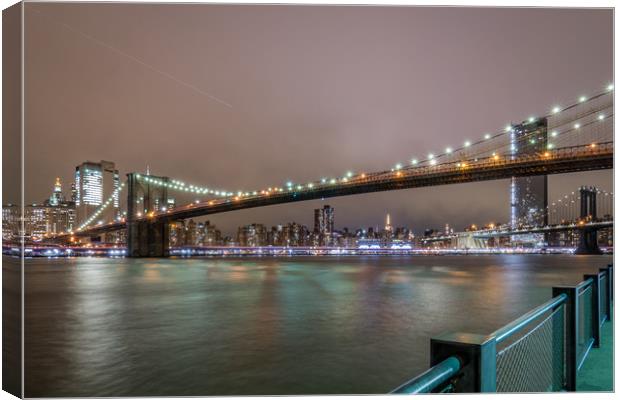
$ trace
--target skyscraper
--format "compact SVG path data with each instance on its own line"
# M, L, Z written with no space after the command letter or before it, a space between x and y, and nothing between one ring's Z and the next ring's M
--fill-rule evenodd
M314 233L319 239L319 245L329 245L331 241L331 236L334 231L334 208L326 204L323 208L315 209L314 212Z
M523 226L539 226L547 224L547 175L524 177L512 177L510 188L510 206L511 210L510 223L513 229ZM539 155L547 151L547 118L542 118L513 126L510 133L511 143L510 153L512 158L525 155ZM530 246L544 242L544 234L528 234L528 235L511 236L511 243Z
M117 190L120 186L119 177L119 173L113 162L103 160L99 163L87 161L75 167L75 198L78 224L82 223L109 198L113 197L112 203L101 215L100 222L109 222L117 218L119 214L119 195Z
M65 202L65 199L62 193L62 186L60 180L61 179L57 177L55 182L54 187L52 194L49 199L49 204L52 206L57 206Z
M511 225L514 229L520 225L545 225L547 221L547 175L526 177L512 177L510 189L511 209ZM540 154L547 151L547 121L545 117L531 122L525 122L512 127L511 136L511 157Z
M390 218L390 214L388 213L386 217L386 220L385 231L391 233L393 229L391 223Z

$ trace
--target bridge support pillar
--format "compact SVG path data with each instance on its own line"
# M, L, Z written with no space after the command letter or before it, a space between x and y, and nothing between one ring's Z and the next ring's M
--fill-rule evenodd
M168 222L160 221L153 222L145 221L136 221L128 223L127 230L127 257L169 257L169 226Z
M128 176L127 203L127 257L169 257L169 222L162 219L152 220L141 217L149 212L159 211L162 206L166 204L168 190L164 187L151 185L148 180L141 179L140 174L130 172ZM158 180L168 182L168 177L154 177Z
M597 192L596 188L590 187L580 187L580 196L581 200L580 205L580 220L597 221L597 204L596 200ZM598 245L596 229L586 229L588 228L579 230L579 243L575 254L600 254L602 253Z
M579 231L579 243L577 248L574 254L600 254L602 253L598 245L597 236L597 230L593 229L583 229Z

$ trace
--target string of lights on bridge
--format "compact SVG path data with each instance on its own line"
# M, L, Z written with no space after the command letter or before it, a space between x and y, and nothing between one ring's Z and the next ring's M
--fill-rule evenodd
M301 184L290 181L281 186L278 185L259 190L243 191L233 191L192 184L188 184L179 180L164 180L149 175L135 174L139 179L143 179L147 183L184 193L217 197L224 201L237 200L253 196L267 196L280 193L310 190L327 185L345 184L354 180L367 178L367 174L348 171L341 177L324 178L305 184ZM500 131L484 134L482 139L476 141L466 140L460 147L446 147L442 153L437 154L429 153L426 158L412 158L408 164L398 163L388 171L377 172L371 175L381 175L387 173L394 173L398 176L403 176L403 170L410 170L421 167L435 166L440 167L444 164L440 161L451 156L456 157L463 152L474 150L477 146L512 134L515 125L509 124ZM468 155L468 159L454 164L460 168L468 168L468 162L478 162L478 156L485 154L489 155L485 159L497 160L510 154L514 150L509 143L496 148L484 150ZM563 130L552 130L549 135L556 140L573 132L580 132L583 128L612 117L613 113L605 114L599 111L594 120L586 123L576 122L588 115L577 117L571 126ZM575 103L565 107L553 106L548 114L540 118L548 118L600 97L614 90L614 84L609 84L605 91L592 96L580 96ZM114 197L121 191L125 184L124 182L111 197L84 222L77 230L82 230L91 225L97 218L109 205ZM527 119L527 123L534 123L540 119L532 116ZM554 150L554 143L547 143L547 150ZM598 144L594 142L588 145L594 149ZM542 157L548 157L550 153L542 153ZM528 136L536 135L535 131ZM529 139L525 135L521 138ZM200 203L199 199L194 203ZM213 200L208 204L214 204Z
M581 199L579 191L573 191L561 196L555 201L550 203L543 209L538 210L532 213L528 216L524 216L516 221L516 225L525 224L529 222L528 220L544 218L546 215L549 219L549 223L552 224L551 218L553 217L553 214L567 212L562 216L566 216L566 218L562 218L562 220L556 223L576 222L579 217L577 211L579 207L578 202ZM614 193L601 189L595 187L596 193L604 196L603 199L607 198L611 201L602 201L598 203L603 212L607 211L611 212L613 209L613 199ZM574 210L566 211L565 208L571 206L576 208ZM570 215L570 211L575 212L575 215Z
M339 178L322 178L306 184L293 183L291 180L281 187L275 186L259 190L233 192L229 191L215 191L211 189L194 185L186 185L178 180L171 185L152 178L150 182L183 191L199 194L215 194L216 196L241 198L250 196L265 195L287 191L298 191L312 189L321 185L346 183L356 178L367 178L365 173L354 174L351 170ZM462 146L457 148L447 147L444 152L436 155L430 152L425 159L413 158L408 166L398 162L391 168L390 173L420 166L426 163L433 166L442 165L439 161L442 157L452 156L459 152L491 140L510 134L513 129L513 124L508 124L502 131L484 134L483 139L473 142L467 139ZM606 86L606 91L589 97L580 95L577 102L565 107L556 105L552 107L550 113L540 118L546 118L563 112L601 96L614 90L614 84ZM585 124L576 122L571 127L561 131L557 130L552 130L549 135L553 138L559 138L589 126L613 116L612 114L599 113L595 120ZM503 155L500 148L490 155L495 161ZM533 123L539 118L529 117L526 122ZM554 143L548 143L547 149L551 151L554 147ZM534 132L522 137L526 139L536 134ZM467 167L466 161L456 166ZM591 143L590 147L596 147L597 143ZM514 147L506 150L515 151ZM477 155L487 151L483 151Z
M77 230L80 231L91 225L101 214L114 200L120 193L125 186L125 182L122 182L113 192L106 201L103 202L93 213L93 214L80 225Z

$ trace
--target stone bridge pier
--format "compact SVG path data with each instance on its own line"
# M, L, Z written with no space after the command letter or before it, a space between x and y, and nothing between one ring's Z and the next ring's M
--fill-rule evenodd
M143 175L136 173L128 173L127 206L127 257L169 257L169 222L164 220L149 220L149 213L159 211L167 205L168 197L166 186L150 184L149 179L154 178L160 181L169 182L169 177L157 177L149 175Z
M595 221L597 218L597 204L596 200L597 192L596 188L592 187L580 187L580 220L584 220ZM578 254L600 254L602 253L598 245L596 228L584 228L579 230L579 243L575 253Z

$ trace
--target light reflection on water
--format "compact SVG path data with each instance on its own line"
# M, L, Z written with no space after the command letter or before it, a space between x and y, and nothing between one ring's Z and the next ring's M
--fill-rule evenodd
M118 259L30 260L26 269L26 397L65 396L385 393L428 367L429 337L447 330L488 333L550 298L552 285L577 283L584 273L592 273L612 261L608 256L514 255L478 256L249 258L243 259Z

